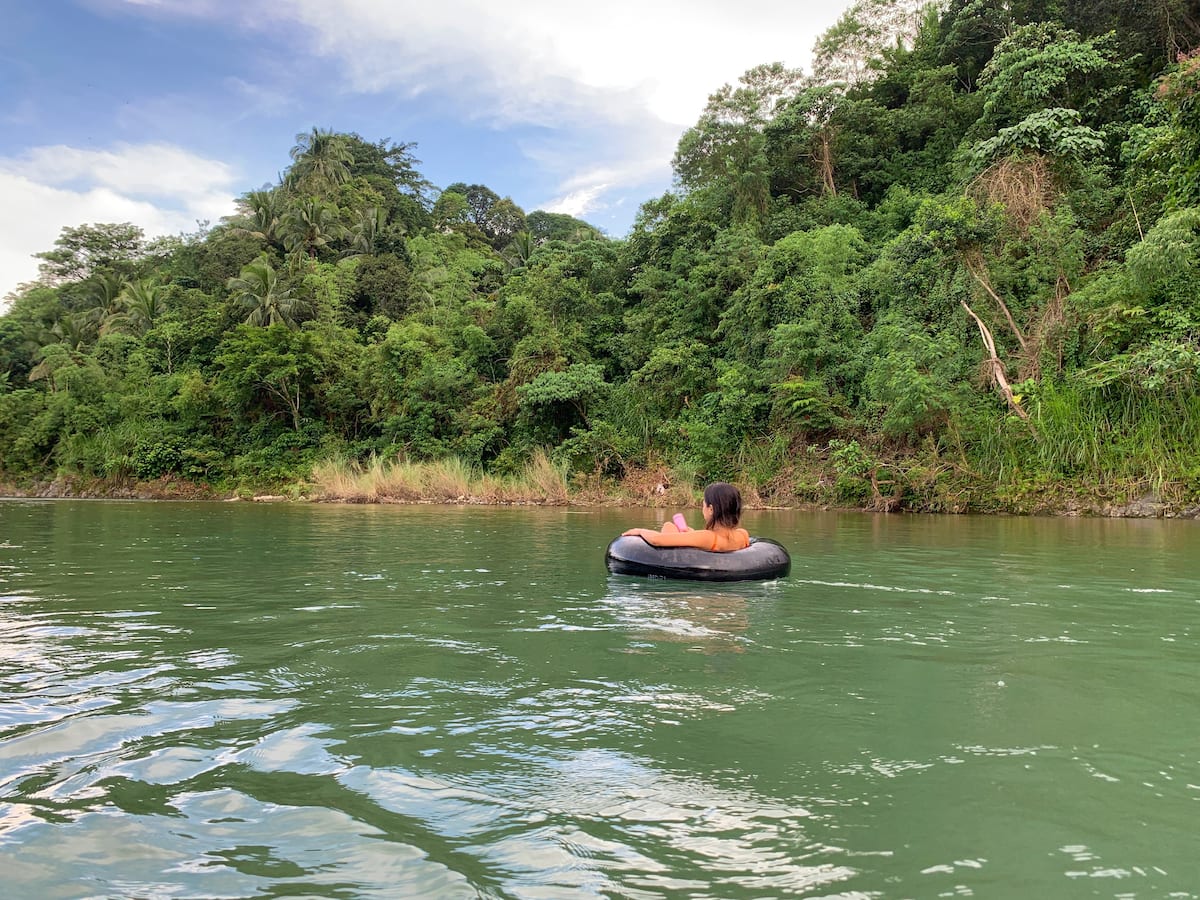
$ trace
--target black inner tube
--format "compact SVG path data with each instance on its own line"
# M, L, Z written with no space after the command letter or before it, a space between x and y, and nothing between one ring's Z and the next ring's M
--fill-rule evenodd
M782 545L770 539L752 537L750 547L742 550L719 552L687 547L655 547L638 536L619 536L610 543L606 552L606 567L613 574L709 581L769 580L786 576L790 571L790 555Z

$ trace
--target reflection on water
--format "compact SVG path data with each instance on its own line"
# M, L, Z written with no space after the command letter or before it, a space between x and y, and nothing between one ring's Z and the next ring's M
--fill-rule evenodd
M793 545L792 579L727 586L607 576L602 549L624 523L609 511L388 509L0 502L0 854L7 896L646 897L1197 896L1193 828L1200 778L1192 709L1197 702L1193 530L1053 523L757 514L757 530Z
M676 641L700 652L742 652L750 639L747 635L750 626L748 603L765 599L777 588L776 584L731 584L714 586L680 581L639 579L623 576L609 576L608 591L600 602L612 608L614 622L646 641Z

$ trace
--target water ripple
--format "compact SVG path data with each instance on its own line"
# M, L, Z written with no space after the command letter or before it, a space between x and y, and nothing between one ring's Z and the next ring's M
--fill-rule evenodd
M1194 725L1180 711L1197 705L1192 531L967 519L779 517L791 537L796 578L769 584L718 586L619 579L604 574L601 552L625 511L570 517L562 510L351 509L309 506L0 503L6 535L0 551L0 855L7 895L26 897L202 897L701 898L1092 895L1195 896L1192 824L1200 787ZM1096 546L1043 540L1057 528L1095 529Z

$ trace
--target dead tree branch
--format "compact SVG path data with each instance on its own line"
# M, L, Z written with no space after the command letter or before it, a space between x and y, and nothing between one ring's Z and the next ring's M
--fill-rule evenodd
M1027 342L1023 333L1016 323L1007 305L990 284L985 266L981 260L968 257L965 261L966 266L969 272L998 306L1004 315L1010 328L1018 341L1023 352L1028 352Z
M1036 431L1027 413L1016 400L1003 363L997 354L994 338L989 328L964 300L959 302L977 325L986 350L988 354L988 363L990 367L992 378L1000 390L1011 410L1026 423L1032 434L1036 437Z

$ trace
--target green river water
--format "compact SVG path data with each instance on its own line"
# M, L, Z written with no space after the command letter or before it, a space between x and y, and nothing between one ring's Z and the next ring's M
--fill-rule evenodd
M755 512L744 524L792 550L792 576L778 582L720 586L608 576L603 548L625 526L654 524L654 511L48 501L0 500L0 897L931 898L1200 897L1200 523Z

